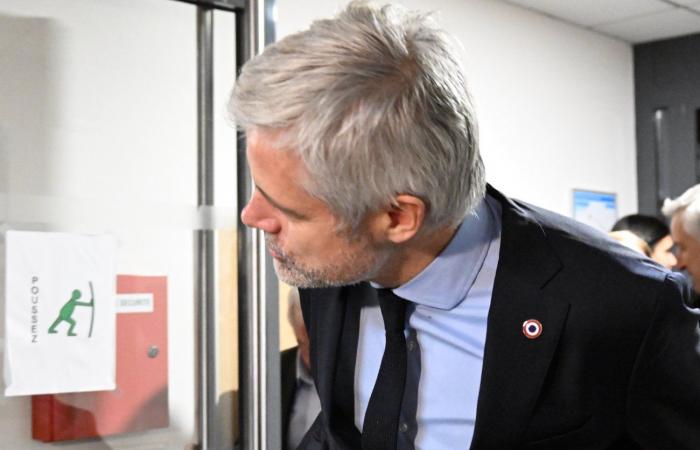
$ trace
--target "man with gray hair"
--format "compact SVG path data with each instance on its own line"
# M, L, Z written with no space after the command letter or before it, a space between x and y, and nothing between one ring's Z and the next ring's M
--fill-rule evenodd
M662 208L662 213L671 220L671 235L674 242L674 253L677 259L676 269L687 271L692 282L693 289L696 293L700 293L700 185L696 185L685 191L682 195L675 199L666 199Z
M245 64L229 101L232 114L247 136L247 158L256 187L241 217L244 224L263 230L279 278L300 288L302 308L310 339L310 361L322 409L299 449L572 449L634 448L657 449L700 449L700 357L696 351L698 322L683 306L678 277L606 239L603 235L559 215L510 199L486 184L478 143L475 118L463 74L447 37L426 15L354 1L335 18L315 21L310 28L282 39Z

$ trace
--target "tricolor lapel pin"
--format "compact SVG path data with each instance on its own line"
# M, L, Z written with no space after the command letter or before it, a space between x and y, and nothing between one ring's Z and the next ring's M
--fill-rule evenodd
M530 319L523 322L522 331L525 337L529 339L534 339L538 338L541 334L543 330L542 324L538 320L534 319Z

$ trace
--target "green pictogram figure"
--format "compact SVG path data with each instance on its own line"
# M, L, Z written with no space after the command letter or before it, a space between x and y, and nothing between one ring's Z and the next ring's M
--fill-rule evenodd
M62 307L57 318L48 330L49 333L57 333L56 328L60 323L65 321L70 324L70 327L67 334L69 336L77 336L73 331L76 325L76 321L72 317L76 306L87 306L94 307L94 296L90 302L79 302L78 300L82 295L80 290L76 289L72 293L70 300Z

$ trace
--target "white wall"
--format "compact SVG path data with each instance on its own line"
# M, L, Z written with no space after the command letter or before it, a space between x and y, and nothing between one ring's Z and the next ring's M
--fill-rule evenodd
M407 8L436 12L439 23L463 44L463 63L475 102L480 126L481 146L489 182L507 194L568 215L572 214L572 189L578 188L617 193L620 215L635 212L637 207L632 51L630 45L494 0L403 0ZM347 2L336 0L305 0L301 8L299 0L277 0L278 37L307 27L312 19L330 16Z

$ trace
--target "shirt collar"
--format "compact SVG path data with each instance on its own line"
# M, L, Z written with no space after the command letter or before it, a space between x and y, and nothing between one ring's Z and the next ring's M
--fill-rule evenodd
M406 283L393 290L396 295L414 303L444 310L452 309L465 299L483 264L497 228L497 220L486 199L482 200L473 212L466 216L448 245L430 264L417 275Z

